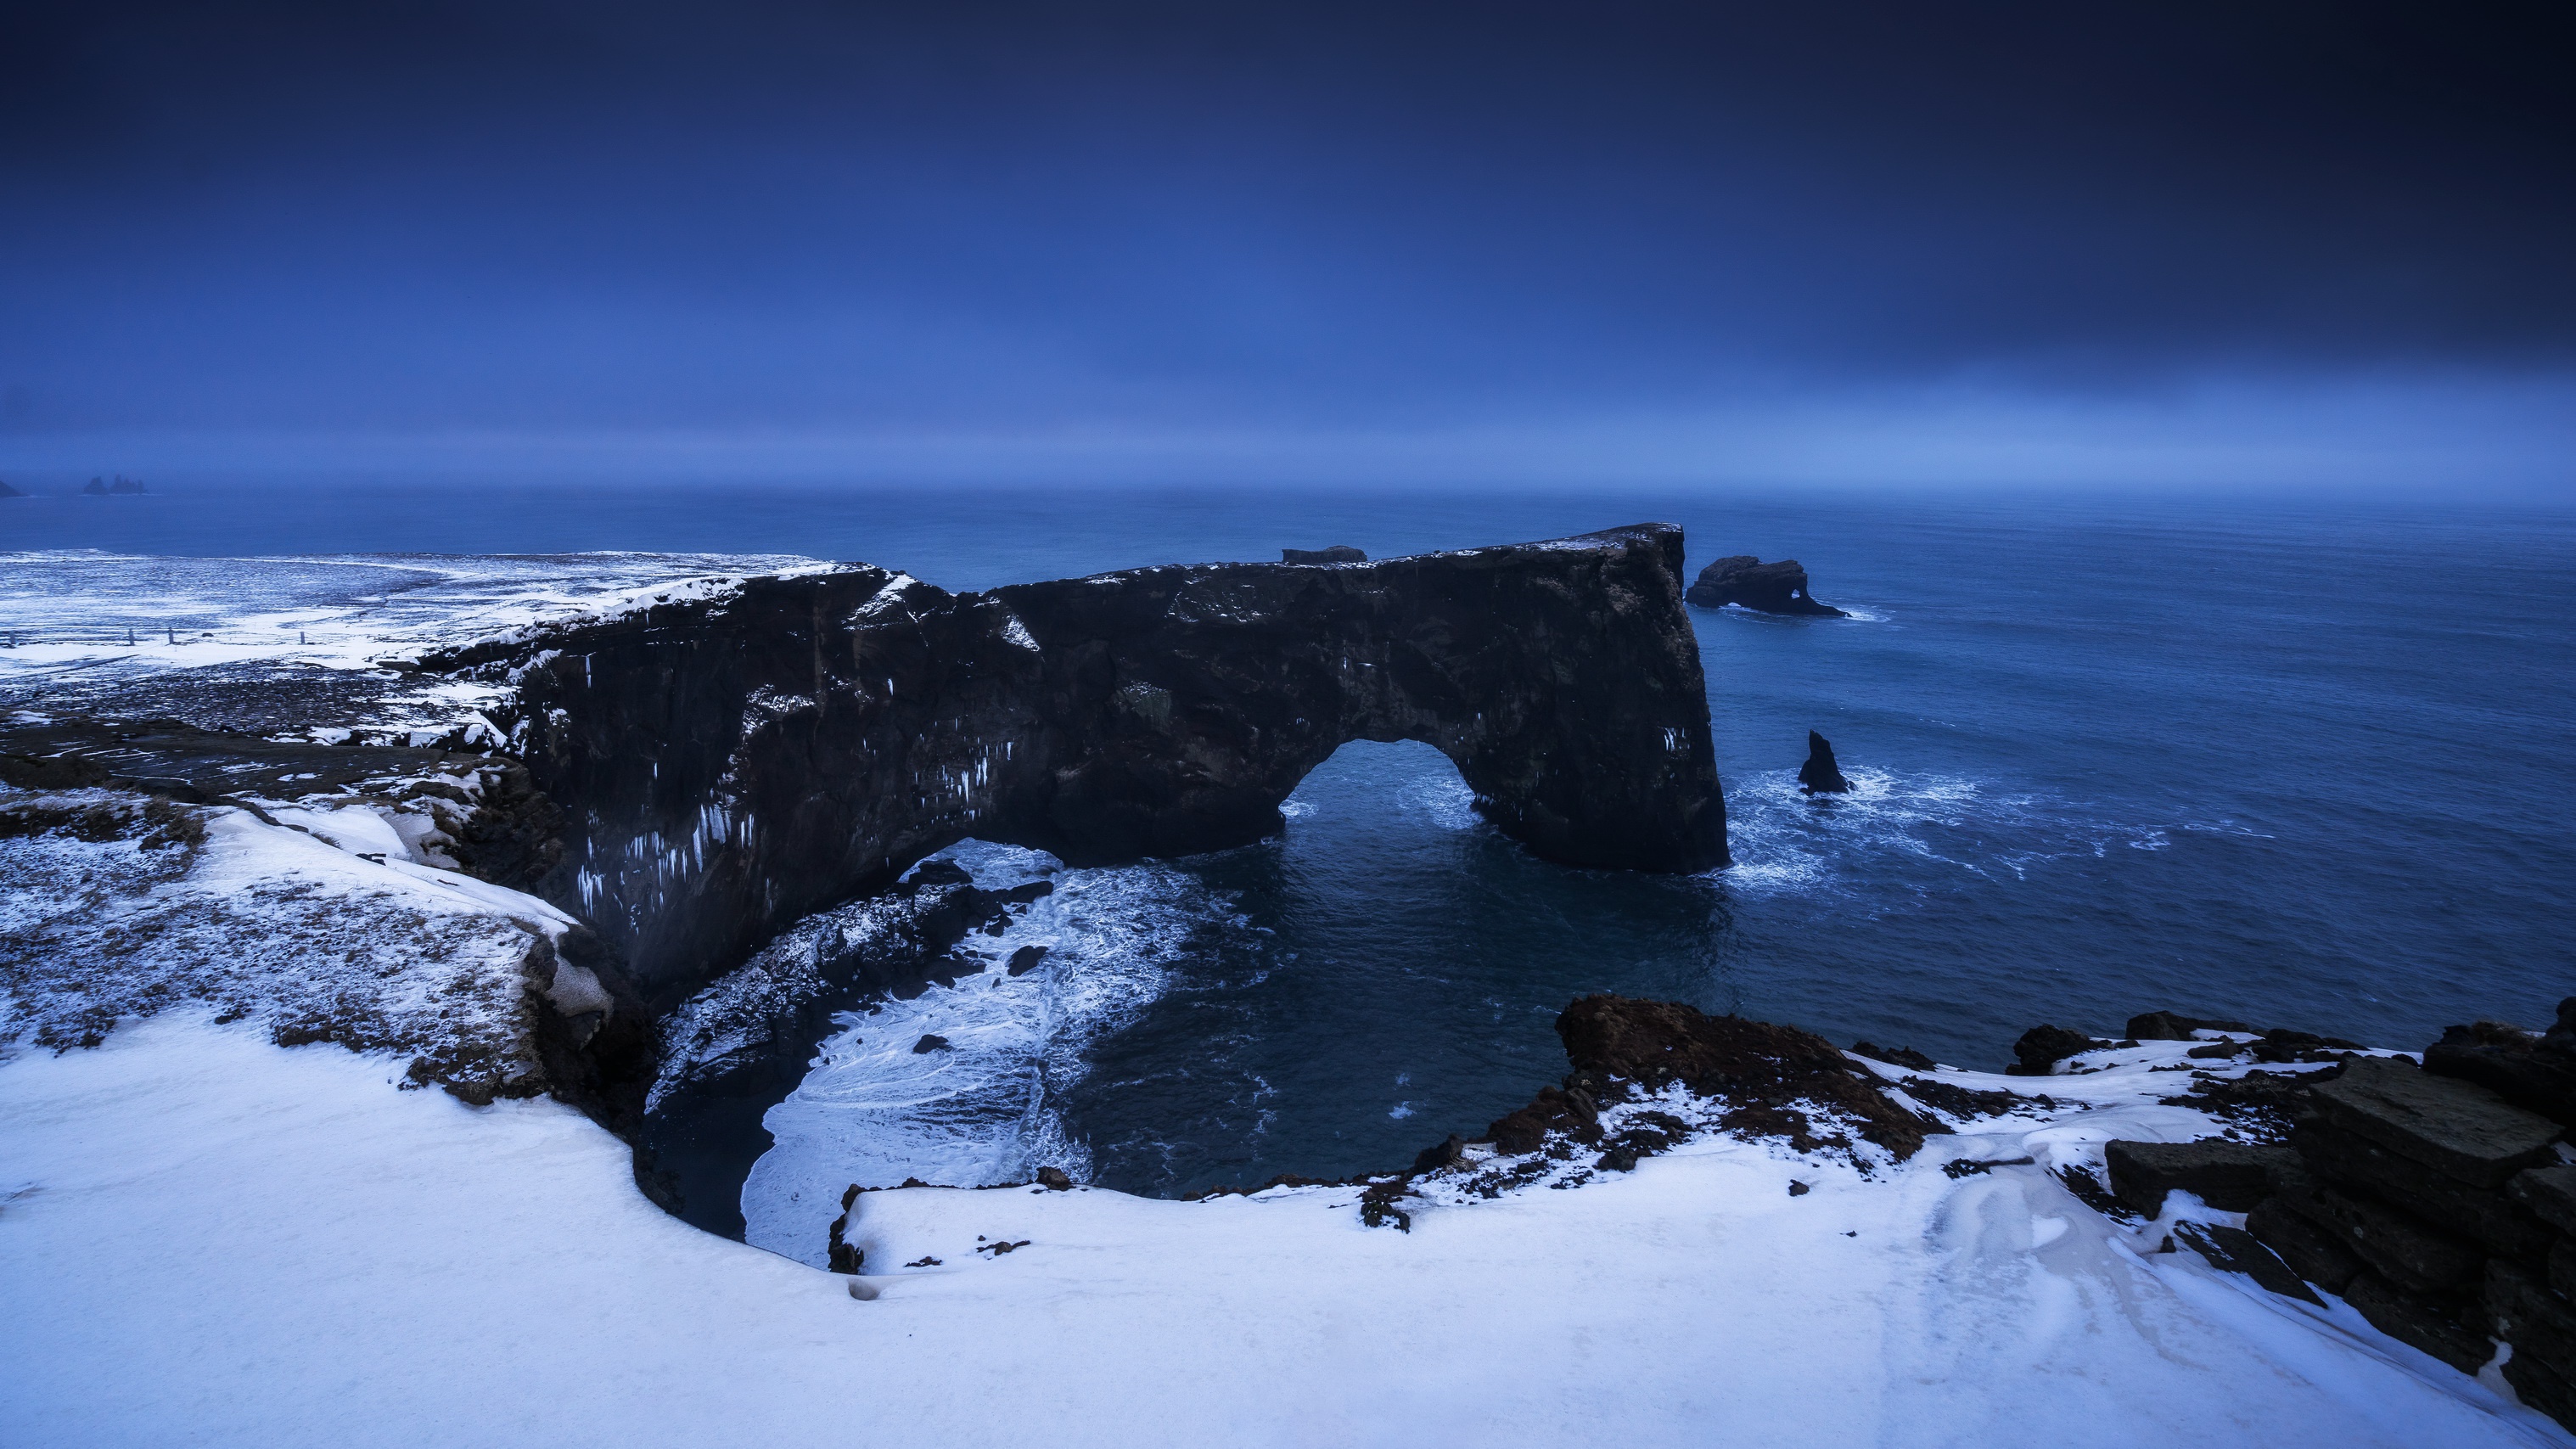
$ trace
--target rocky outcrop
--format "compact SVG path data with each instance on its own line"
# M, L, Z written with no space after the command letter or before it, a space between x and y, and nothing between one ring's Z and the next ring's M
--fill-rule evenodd
M21 498L28 495L12 486L4 480L0 480L0 499Z
M147 490L141 481L118 475L112 482L105 479L94 478L80 491L87 496L134 495L146 494Z
M1719 608L1731 604L1766 613L1823 617L1848 617L1845 611L1821 604L1813 598L1805 570L1795 559L1763 564L1755 555L1723 557L1706 566L1687 591L1687 602L1700 607Z
M1347 545L1335 545L1320 550L1282 549L1282 563L1296 565L1317 565L1367 562L1367 555L1360 549Z
M1483 818L1542 857L1577 866L1692 872L1726 863L1724 821L1697 648L1681 606L1682 533L1669 525L1644 525L1576 538L1327 567L1242 564L1155 568L957 595L873 566L744 584L716 599L663 603L609 622L545 630L420 661L420 667L512 682L519 702L504 722L543 791L567 806L568 901L615 944L646 991L672 1000L800 916L891 882L910 863L967 836L1043 849L1078 865L1239 847L1283 829L1278 807L1304 776L1350 739L1427 741L1454 760Z
M1797 773L1801 790L1808 794L1849 792L1854 786L1840 771L1831 744L1820 734L1811 730L1809 736L1810 754Z

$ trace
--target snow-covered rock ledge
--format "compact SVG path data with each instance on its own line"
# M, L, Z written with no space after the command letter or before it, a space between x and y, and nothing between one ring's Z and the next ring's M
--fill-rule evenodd
M0 785L0 928L0 1060L25 1050L97 1046L120 1023L189 1007L255 1028L281 1046L317 1042L400 1057L403 1086L440 1086L470 1104L552 1092L611 1116L600 1094L600 1054L613 1043L649 1042L646 1025L604 962L592 967L587 929L546 901L458 870L450 834L485 781L471 774L368 782L366 787L199 803L114 789L28 790Z
M441 1092L401 1092L403 1056L275 1045L249 1026L183 1010L115 1030L97 1050L20 1053L0 1074L0 1437L10 1443L775 1445L780 1443L1923 1445L2551 1445L2566 1436L2496 1391L2382 1336L2345 1305L2298 1303L2159 1243L2182 1221L2225 1218L2174 1193L2158 1220L2128 1226L2086 1208L2050 1169L2097 1164L2104 1141L2207 1136L2226 1120L2163 1101L2195 1042L2140 1043L2045 1080L1921 1071L1965 1092L2016 1094L2029 1108L1962 1119L1899 1163L1704 1132L1567 1192L1540 1186L1411 1202L1408 1233L1363 1226L1355 1187L1283 1188L1191 1204L1101 1191L909 1189L862 1194L848 1232L870 1269L854 1281L690 1230L634 1190L623 1144L560 1103L526 1099L474 1109Z

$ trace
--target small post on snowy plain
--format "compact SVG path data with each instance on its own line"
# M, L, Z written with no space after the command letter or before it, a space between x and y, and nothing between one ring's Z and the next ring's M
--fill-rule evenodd
M170 627L167 632L167 641L171 646L175 647L175 627Z

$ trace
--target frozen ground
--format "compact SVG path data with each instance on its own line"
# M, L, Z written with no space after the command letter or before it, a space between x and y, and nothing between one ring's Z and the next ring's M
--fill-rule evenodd
M866 1302L841 1278L682 1226L637 1195L623 1146L572 1111L543 1100L472 1109L440 1093L396 1091L399 1058L277 1046L240 1027L169 1014L115 1031L100 1049L19 1055L0 1077L0 1443L96 1445L1470 1444L2290 1446L2567 1444L2555 1427L2373 1332L2341 1305L2323 1313L2271 1296L2084 1209L2045 1169L2093 1159L2103 1138L2202 1134L2214 1124L2182 1108L2151 1105L2161 1045L2118 1056L2107 1072L2043 1085L2074 1109L1986 1120L1877 1176L1710 1138L1576 1189L1414 1207L1410 1233L1360 1227L1351 1189L1305 1189L1187 1204L1085 1190L905 1190L862 1195L850 1237L867 1251ZM1949 1159L2037 1160L1953 1178ZM2029 1090L2032 1082L1958 1074L1962 1086Z
M383 666L427 652L550 622L615 615L662 597L699 597L751 575L809 572L832 566L799 556L618 553L551 555L386 554L238 559L129 556L82 550L0 553L0 703L49 713L70 710L181 718L205 728L302 733L314 725L436 736L454 730L492 700L492 690L451 681L404 679Z

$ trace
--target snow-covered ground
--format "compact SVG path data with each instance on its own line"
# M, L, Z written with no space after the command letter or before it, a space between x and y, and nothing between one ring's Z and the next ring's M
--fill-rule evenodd
M167 1013L114 1032L99 1049L19 1054L0 1076L0 1442L13 1444L550 1445L1006 1444L2379 1445L2566 1444L2556 1427L2371 1330L2342 1305L2321 1313L2216 1272L2190 1252L2154 1253L2163 1224L2128 1232L2079 1204L2046 1169L2094 1159L2104 1138L2202 1135L2210 1120L2154 1101L2178 1076L2148 1072L2182 1044L2142 1047L2097 1074L2033 1082L1955 1073L1956 1083L2094 1105L1982 1120L1877 1175L1712 1137L1569 1191L1529 1190L1451 1205L1414 1200L1410 1233L1359 1225L1353 1189L1305 1189L1181 1204L1086 1190L902 1190L861 1195L850 1235L868 1254L863 1285L685 1227L639 1196L622 1143L547 1100L470 1108L442 1093L397 1091L403 1061L328 1047L278 1048L242 1026ZM1954 1177L1947 1161L2037 1159Z
M550 624L609 618L659 600L710 597L749 576L809 573L835 566L802 556L623 553L544 555L381 554L266 558L187 558L74 551L0 552L0 700L24 707L175 714L204 725L278 732L277 685L330 686L332 708L306 709L318 727L345 735L349 726L432 737L452 730L499 699L498 689L443 679L391 679L384 667L420 654Z

